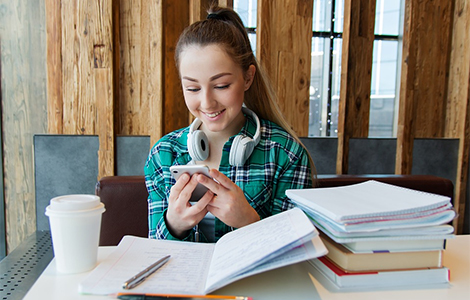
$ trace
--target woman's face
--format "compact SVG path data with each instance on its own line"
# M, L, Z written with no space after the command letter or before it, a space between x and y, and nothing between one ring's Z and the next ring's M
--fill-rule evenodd
M228 55L223 48L216 45L209 45L207 46L189 46L181 53L180 60L180 73L185 101L189 111L203 122L202 130L221 133L230 136L236 134L240 130L244 123L244 117L241 109L244 99L244 93L251 85L255 70L255 66L251 66L245 75L241 68Z

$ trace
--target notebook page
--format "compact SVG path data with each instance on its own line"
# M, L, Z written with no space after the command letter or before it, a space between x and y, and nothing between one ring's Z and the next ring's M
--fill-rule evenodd
M171 254L170 260L141 284L131 290L135 293L195 294L203 294L206 277L214 245L201 243L191 243L176 241L167 241L125 236L114 252L91 272L79 286L79 293L104 295L128 291L121 288L124 282L162 257Z
M311 241L314 235L318 233L308 218L300 209L294 208L239 229L224 236L218 241L215 247L207 280L207 292L211 290L215 286L222 286L226 283L228 279L245 272L266 261L290 250L295 247Z
M450 198L444 196L413 190L371 180L362 183L346 186L327 188L319 188L292 190L287 190L286 195L295 202L312 209L337 222L352 220L356 218L363 218L388 215L393 215L418 211L438 207L450 202Z

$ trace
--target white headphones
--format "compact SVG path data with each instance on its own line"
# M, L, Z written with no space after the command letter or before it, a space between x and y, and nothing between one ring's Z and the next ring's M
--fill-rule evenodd
M245 135L237 135L234 139L231 148L229 158L230 165L235 166L243 166L247 159L249 158L255 147L259 143L260 137L260 121L256 114L252 111L245 107L242 107L242 111L246 114L250 115L256 122L256 131L253 139ZM198 129L202 123L202 121L196 118L190 126L187 143L189 153L192 159L198 161L203 161L207 159L209 155L209 142L204 132Z

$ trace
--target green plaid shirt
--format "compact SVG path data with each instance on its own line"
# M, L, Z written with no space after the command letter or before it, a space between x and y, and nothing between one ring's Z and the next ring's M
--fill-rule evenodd
M262 219L294 207L285 194L286 189L292 189L311 188L312 184L309 162L307 154L303 147L299 144L281 127L269 121L260 119L261 131L260 141L243 167L234 167L229 164L229 154L232 143L235 136L231 137L224 146L219 171L227 176L241 188L250 204L258 213ZM175 239L167 229L164 216L167 208L170 191L175 182L169 171L170 166L188 164L191 160L187 147L187 137L190 127L186 127L168 134L158 141L151 150L144 168L147 188L149 193L148 203L149 215L149 237L160 239ZM253 138L256 129L256 123L248 116L247 121L239 134L244 134ZM215 239L217 240L232 229L216 218L215 223ZM190 233L184 240L193 240L194 234Z

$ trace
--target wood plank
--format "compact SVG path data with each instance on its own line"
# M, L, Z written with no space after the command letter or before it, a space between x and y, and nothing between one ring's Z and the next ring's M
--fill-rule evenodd
M117 113L116 128L116 134L129 135L133 135L144 134L148 128L140 126L149 119L148 113L144 108L149 106L144 95L142 95L142 85L141 80L146 77L142 72L146 71L142 64L142 55L144 52L145 46L142 41L146 28L142 28L141 22L148 20L148 15L145 19L142 15L145 11L141 0L129 1L123 0L118 2L120 6L119 25L119 38L116 42L117 47L119 47L119 67L119 75L116 79L115 84L119 86L118 99L116 108L119 109Z
M415 124L414 120L417 112L414 97L415 76L416 71L415 67L416 63L417 50L413 43L414 43L417 34L415 26L418 13L415 9L414 0L405 2L404 20L403 41L400 83L399 112L397 130L397 138L396 163L395 174L411 174L412 163L413 143L415 132Z
M67 100L64 104L63 121L63 134L95 134L95 120L96 112L93 71L94 49L93 33L95 24L98 20L97 14L94 10L93 1L70 0L72 1L62 1L62 47L63 69L63 96Z
M343 37L342 52L340 97L338 117L338 140L337 163L336 170L337 174L348 174L349 138L368 137L370 102L370 92L374 35L375 13L376 1L372 0L363 0L357 1L345 0L344 13Z
M98 13L96 22L96 26L93 27L94 51L93 66L94 64L94 86L97 124L96 133L99 137L98 164L98 176L97 180L104 176L113 176L115 173L115 145L114 122L114 99L113 70L113 16L112 0L102 0L94 3L95 7L94 10Z
M45 1L34 1L18 0L18 1L2 1L2 12L8 12L0 15L1 23L8 26L0 26L2 71L1 75L2 87L2 130L3 164L4 180L3 185L7 246L7 253L11 252L27 237L36 230L36 216L33 147L33 135L37 133L45 133L47 129L47 90L46 79L47 75L46 66L46 34Z
M149 38L148 54L145 62L148 67L147 68L145 79L146 95L149 107L150 107L147 122L149 128L146 134L150 136L151 143L150 144L151 148L163 135L163 73L163 42L164 38L163 29L163 6L162 1L154 1L147 7L149 12L148 25L145 27L148 29L150 40Z
M189 112L184 101L179 74L175 64L174 53L175 55L175 46L181 33L189 24L189 1L163 1L163 30L164 34L163 47L163 110L163 135L175 130L189 125Z
M119 48L119 65L119 72L115 83L118 87L116 110L116 135L151 135L151 146L162 136L163 118L162 105L163 89L162 62L163 56L162 47L164 38L163 33L163 22L162 18L163 1L154 0L150 1L128 1L122 0L120 4L119 21L119 33L116 37L116 43Z
M45 0L46 18L46 23L47 63L47 83L48 103L47 107L48 115L48 132L54 134L61 134L63 131L63 105L62 82L62 46L61 1L51 0Z
M278 97L278 103L285 117L299 136L307 136L308 132L310 72L311 52L313 1L277 1L259 0L258 5L257 50L257 57L261 64L274 84Z
M416 48L416 76L414 97L417 104L418 113L416 115L415 137L420 138L443 137L445 128L446 103L448 83L448 72L452 31L451 26L453 1L443 0L436 0L434 1L416 1L414 9L417 14L417 18L415 24L416 35L412 45Z
M454 206L459 215L453 224L458 234L463 233L464 218L466 209L466 205L469 205L467 197L469 162L470 134L470 4L464 0L457 0L455 4L453 24L452 46L450 56L451 63L449 69L449 86L447 98L446 128L445 137L459 138L460 142L459 147L457 173L455 185L455 189Z
M113 81L113 73L112 68L95 68L94 72L95 84L95 90L97 102L97 133L99 137L98 164L98 180L105 176L111 176L115 175L115 147L114 124L114 112Z
M427 137L444 137L447 92L448 82L448 70L450 47L451 25L451 13L452 3L446 0L430 1L411 0L405 2L405 19L403 40L402 69L400 89L400 98L397 134L397 149L396 174L410 174L412 167L413 138Z

